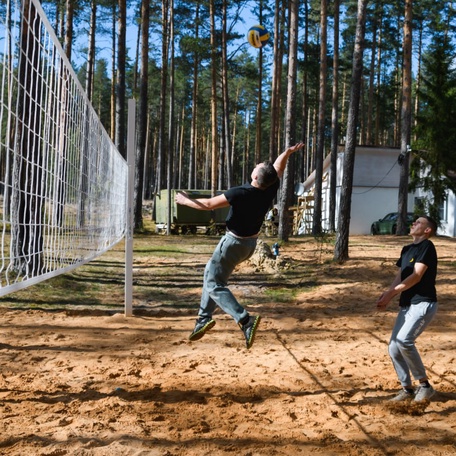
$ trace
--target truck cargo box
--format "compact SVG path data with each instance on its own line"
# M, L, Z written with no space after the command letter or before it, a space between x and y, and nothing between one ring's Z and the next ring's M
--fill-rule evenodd
M200 226L207 226L215 225L225 227L225 220L229 211L229 207L219 209L212 211L203 211L176 204L175 199L176 192L184 191L192 198L211 198L211 190L171 190L171 217L174 230L181 228L192 228ZM156 226L161 227L166 226L167 222L168 204L168 190L162 190L156 200ZM224 193L220 191L216 195ZM193 228L189 231L195 231Z

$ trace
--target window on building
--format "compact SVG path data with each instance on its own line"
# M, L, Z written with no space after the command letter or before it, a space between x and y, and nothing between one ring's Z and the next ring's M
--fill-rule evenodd
M427 211L427 199L423 197L415 197L414 201L415 209L415 213L426 213ZM444 200L446 201L442 202L439 208L439 217L442 222L447 222L448 220L448 200Z
M448 214L448 201L447 199L440 205L439 210L439 216L441 221L443 222L447 222Z

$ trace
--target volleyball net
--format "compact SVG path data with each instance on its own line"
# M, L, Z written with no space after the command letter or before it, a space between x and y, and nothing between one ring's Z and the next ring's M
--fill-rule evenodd
M125 236L127 217L126 204L129 167L110 139L86 95L38 1L34 0L1 0L0 5L0 242L0 296L4 295L73 269L95 258L110 249Z

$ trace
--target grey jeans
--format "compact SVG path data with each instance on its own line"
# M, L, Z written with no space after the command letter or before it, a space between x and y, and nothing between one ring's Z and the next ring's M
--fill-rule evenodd
M399 380L402 386L409 387L412 385L411 374L415 380L426 378L426 371L415 344L416 339L420 335L433 319L437 310L438 306L437 302L423 302L400 308L392 333L389 345L389 352Z
M202 294L200 307L198 315L201 317L211 317L218 305L223 311L232 316L237 323L249 314L238 302L227 286L228 280L237 265L251 257L256 248L257 238L238 238L227 232L221 239L205 268Z

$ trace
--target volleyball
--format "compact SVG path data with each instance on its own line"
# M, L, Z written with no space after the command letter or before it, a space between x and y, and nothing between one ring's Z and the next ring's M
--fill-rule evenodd
M256 48L261 48L269 41L270 35L266 28L263 26L258 24L251 27L248 32L247 38L250 45Z

